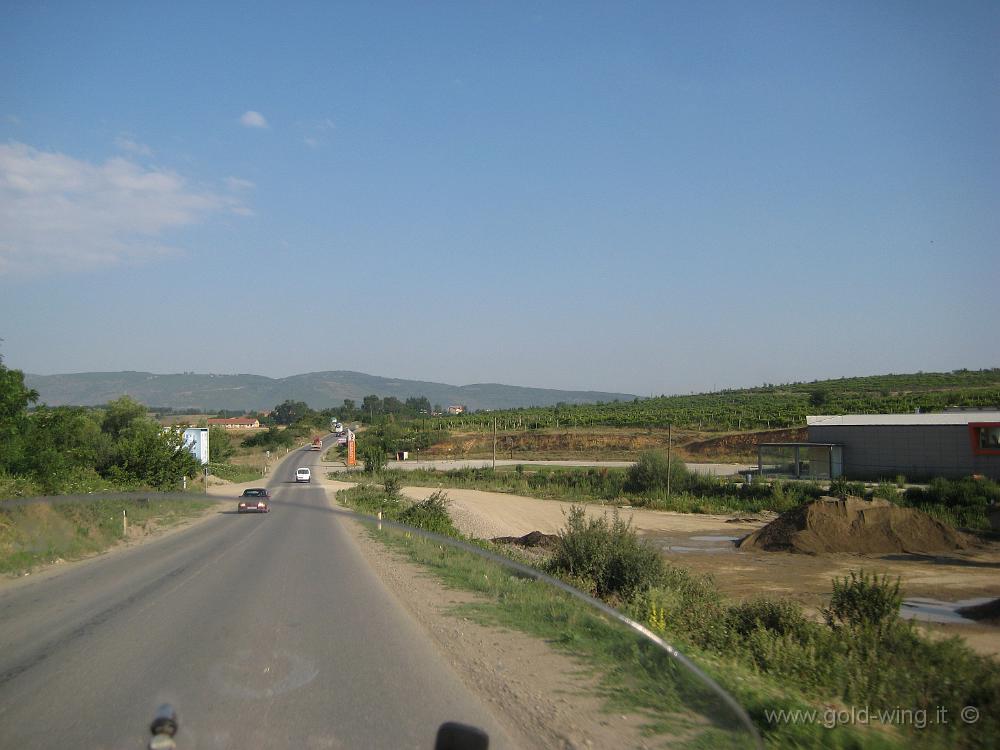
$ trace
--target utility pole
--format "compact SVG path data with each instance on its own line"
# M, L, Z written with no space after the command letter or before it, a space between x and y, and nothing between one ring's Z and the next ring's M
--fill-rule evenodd
M493 445L492 466L494 472L496 468L496 460L497 438L497 418L495 415L493 422Z
M667 457L668 461L667 488L667 498L669 502L671 494L671 457L672 435L672 424L668 424L668 436Z

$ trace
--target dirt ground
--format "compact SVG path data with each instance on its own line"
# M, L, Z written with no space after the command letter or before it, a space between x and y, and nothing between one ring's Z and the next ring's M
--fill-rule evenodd
M668 430L656 428L582 428L501 431L497 437L498 456L509 460L574 458L591 460L634 459L642 452L650 450L667 451ZM677 428L670 434L672 447L677 457L686 461L756 462L756 447L759 442L778 442L803 439L803 429L721 433ZM448 438L414 454L415 459L484 458L492 455L493 435L490 429L453 433Z
M970 550L937 556L906 554L868 555L835 554L809 555L774 552L749 552L737 550L733 541L762 527L767 520L738 519L732 516L686 514L623 508L620 513L632 523L637 532L659 548L670 562L699 573L711 574L722 592L734 598L770 597L795 599L815 615L828 603L832 579L862 570L901 579L904 596L950 602L1000 596L1000 543L992 542ZM570 503L471 490L447 489L452 517L461 530L477 537L518 536L536 530L553 534L563 526ZM920 623L921 627L946 635L961 635L978 652L1000 657L1000 627L974 623ZM425 487L406 487L403 492L412 499L423 500L436 490ZM594 515L614 510L597 505L587 505L587 513Z

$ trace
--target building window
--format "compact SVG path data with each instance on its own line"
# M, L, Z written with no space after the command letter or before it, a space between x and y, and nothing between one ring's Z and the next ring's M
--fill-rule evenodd
M978 455L1000 455L1000 423L977 423L970 425L973 452Z

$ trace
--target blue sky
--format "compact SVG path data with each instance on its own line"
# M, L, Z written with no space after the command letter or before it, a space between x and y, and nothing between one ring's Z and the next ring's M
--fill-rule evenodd
M37 373L120 370L246 372L277 376L334 368L454 383L490 382L656 394L850 375L1000 365L1000 328L994 314L1000 266L1000 5L993 2L292 3L4 3L0 28L0 350L7 365Z

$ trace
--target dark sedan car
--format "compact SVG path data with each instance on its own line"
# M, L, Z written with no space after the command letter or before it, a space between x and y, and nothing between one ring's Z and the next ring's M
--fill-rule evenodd
M271 496L268 490L264 488L251 488L244 491L238 503L238 513L249 512L269 512L269 503Z

